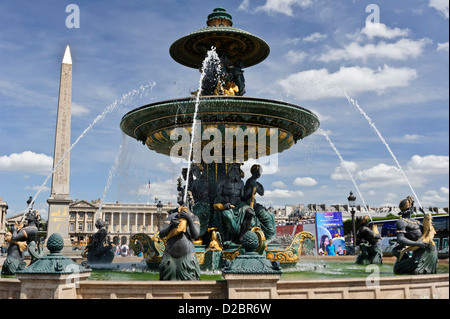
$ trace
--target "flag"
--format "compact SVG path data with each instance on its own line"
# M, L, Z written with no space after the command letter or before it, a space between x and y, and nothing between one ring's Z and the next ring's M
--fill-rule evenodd
M150 190L151 185L150 180L148 182L148 187Z

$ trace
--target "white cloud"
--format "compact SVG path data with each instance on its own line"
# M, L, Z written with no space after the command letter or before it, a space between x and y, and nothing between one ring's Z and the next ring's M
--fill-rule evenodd
M298 177L294 180L293 184L297 186L313 186L317 185L318 182L314 179L310 177Z
M44 154L38 154L30 151L26 151L19 154L15 153L10 155L0 156L0 170L9 171L21 171L31 173L35 173L43 175L47 175L52 169L53 162L53 158Z
M270 14L277 13L286 14L284 15L293 16L293 7L297 7L306 8L312 4L312 0L267 0L265 4L257 7L255 11L264 11ZM244 0L244 7L246 6L248 9L248 1Z
M420 174L424 176L430 175L449 174L449 156L442 156L430 155L422 157L418 155L414 155L411 159L407 164L407 168L411 171L412 174Z
M43 187L40 185L36 185L31 187L29 186L27 186L23 189L28 190L41 191L45 191L43 192L48 191L52 190L50 188L50 187L45 186Z
M353 176L359 169L358 165L354 162L345 161L340 163L340 166L336 167L333 174L331 175L331 179L334 180L347 180L351 179L349 175L349 173Z
M318 33L320 32L315 32L304 38L303 39L304 42L314 42L314 43L319 41L322 40L326 39L328 36L329 35Z
M430 190L425 192L424 196L422 196L421 201L423 201L424 202L426 206L431 205L433 205L439 202L441 202L448 203L449 199L448 195L448 191L447 193L440 191Z
M281 181L276 181L272 183L272 186L278 188L287 188L287 186Z
M243 0L243 1L240 5L238 9L241 10L248 11L250 3L250 0Z
M302 52L298 52L291 50L284 56L288 59L288 61L291 63L295 64L300 62L304 60L307 55L306 53Z
M447 19L449 19L449 1L447 0L430 0L429 5L429 6L434 8L435 9L442 15Z
M390 192L388 193L387 193L385 198L384 201L387 202L393 202L398 201L398 195L394 193ZM390 206L394 206L396 205L392 205Z
M303 197L304 195L305 194L301 191L297 191L282 189L277 189L273 190L269 190L265 191L264 196L264 198L290 198Z
M366 22L365 27L361 30L360 34L367 36L369 39L373 39L377 37L382 38L389 39L393 39L399 37L404 37L409 35L409 29L391 28L382 23L372 23Z
M449 53L449 42L444 42L446 43L438 43L437 47L437 51L443 51Z
M361 183L361 188L379 188L391 186L395 186L406 185L407 183L399 168L394 166L390 166L382 163L370 168L359 171L355 176L364 183Z
M396 166L381 163L367 169L360 170L356 164L352 162L345 162L345 164L352 175L362 189L382 188L404 186L409 184L400 169ZM444 175L449 173L449 156L443 156L430 155L422 157L415 154L403 169L403 170L409 181L415 187L421 187L429 180L432 175ZM342 163L335 170L330 179L337 180L349 180L350 178ZM444 193L449 190L444 187L440 189ZM385 201L393 201L390 199L385 199Z
M424 135L414 134L405 134L403 138L407 141L413 141L417 140L424 137L422 136Z
M90 113L90 110L82 105L81 105L77 103L72 102L71 107L71 115L74 116L81 116L86 115Z
M408 86L410 82L417 78L417 71L408 67L396 68L385 65L375 70L370 68L357 66L351 67L342 67L334 73L329 73L328 69L311 70L299 72L288 76L287 78L279 80L278 83L286 93L300 99L307 100L315 100L323 98L340 97L344 97L344 91L351 95L355 95L364 92L374 92L381 94L390 89Z
M342 49L337 49L331 48L325 53L324 53L315 59L325 62L345 60L361 60L365 62L369 59L379 58L381 59L404 60L418 57L423 51L425 45L431 41L428 39L423 39L416 41L408 39L401 39L394 43L388 43L381 41L377 44L370 44L362 45L356 42L353 42L347 45Z

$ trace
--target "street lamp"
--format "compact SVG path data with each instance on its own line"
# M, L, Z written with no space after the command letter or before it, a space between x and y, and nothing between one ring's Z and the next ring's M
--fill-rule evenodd
M353 241L353 254L355 254L356 250L356 235L355 216L355 204L356 198L353 194L351 190L350 192L350 196L348 198L349 208L351 208L352 223Z
M158 226L158 232L160 229L160 222L162 215L162 211L163 205L160 200L159 202L158 200L157 206L156 204L157 210Z

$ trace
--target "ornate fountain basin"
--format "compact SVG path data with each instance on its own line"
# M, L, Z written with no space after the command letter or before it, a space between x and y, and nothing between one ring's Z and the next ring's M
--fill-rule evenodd
M247 134L243 142L247 148L248 141L255 137L258 150L256 158L275 153L279 153L289 148L300 139L302 139L311 134L319 128L319 121L316 115L310 111L297 105L272 100L248 97L230 96L201 96L198 108L197 121L201 122L201 135L206 130L212 128L218 129L222 137L225 137L226 129L240 129ZM120 126L123 132L147 145L149 149L167 155L185 157L181 154L174 154L170 151L176 143L184 143L181 137L170 139L174 129L178 130L185 129L190 135L194 118L196 97L190 97L163 101L146 105L131 111L123 116ZM269 151L271 140L276 135L278 145L276 150ZM211 137L211 140L201 140L202 149L215 138ZM244 161L255 156L246 152ZM266 149L260 150L261 146ZM235 143L239 143L236 138ZM185 140L189 143L190 139Z

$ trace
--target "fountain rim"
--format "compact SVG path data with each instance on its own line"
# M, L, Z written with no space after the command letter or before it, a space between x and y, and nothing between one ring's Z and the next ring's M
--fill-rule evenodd
M309 110L301 106L287 102L274 100L270 99L253 97L237 96L231 96L225 95L221 96L213 95L206 96L200 96L199 99L202 100L216 100L214 99L223 100L228 100L226 99L253 101L272 103L292 107L308 113L314 117L319 121L319 119L316 114ZM190 97L185 97L166 100L161 101L147 104L134 109L129 111L122 117L122 121L128 116L143 109L154 106L168 103L172 103L186 101L190 101L195 102L196 96L192 96Z
M176 62L184 66L196 69L200 68L202 64L203 58L199 56L198 61L192 61L182 54L184 44L189 41L199 36L212 35L213 37L226 36L230 34L237 35L244 37L260 47L258 51L260 55L249 60L245 59L246 62L242 68L247 68L258 64L267 58L270 53L270 47L266 41L259 37L249 32L242 29L230 26L208 26L192 32L180 38L173 42L169 49L169 54Z
M289 148L298 141L314 133L320 125L317 115L305 108L291 103L261 98L223 95L210 95L199 97L199 102L214 108L198 113L212 118L202 118L202 127L216 124L235 125L249 125L258 127L275 128L286 134L283 138L288 137L291 141L284 140L280 152ZM123 133L145 144L149 135L162 130L166 130L177 127L190 127L189 120L194 114L190 110L198 100L195 96L186 97L156 102L141 106L126 113L119 124ZM260 120L248 122L244 117L261 116ZM186 111L179 113L174 109L179 109L180 106L187 107ZM182 114L180 123L176 120ZM171 124L170 118L176 118ZM149 132L147 126L152 125ZM246 110L246 105L250 107ZM233 118L235 116L243 118ZM276 120L272 124L272 119ZM162 153L167 155L166 151Z

